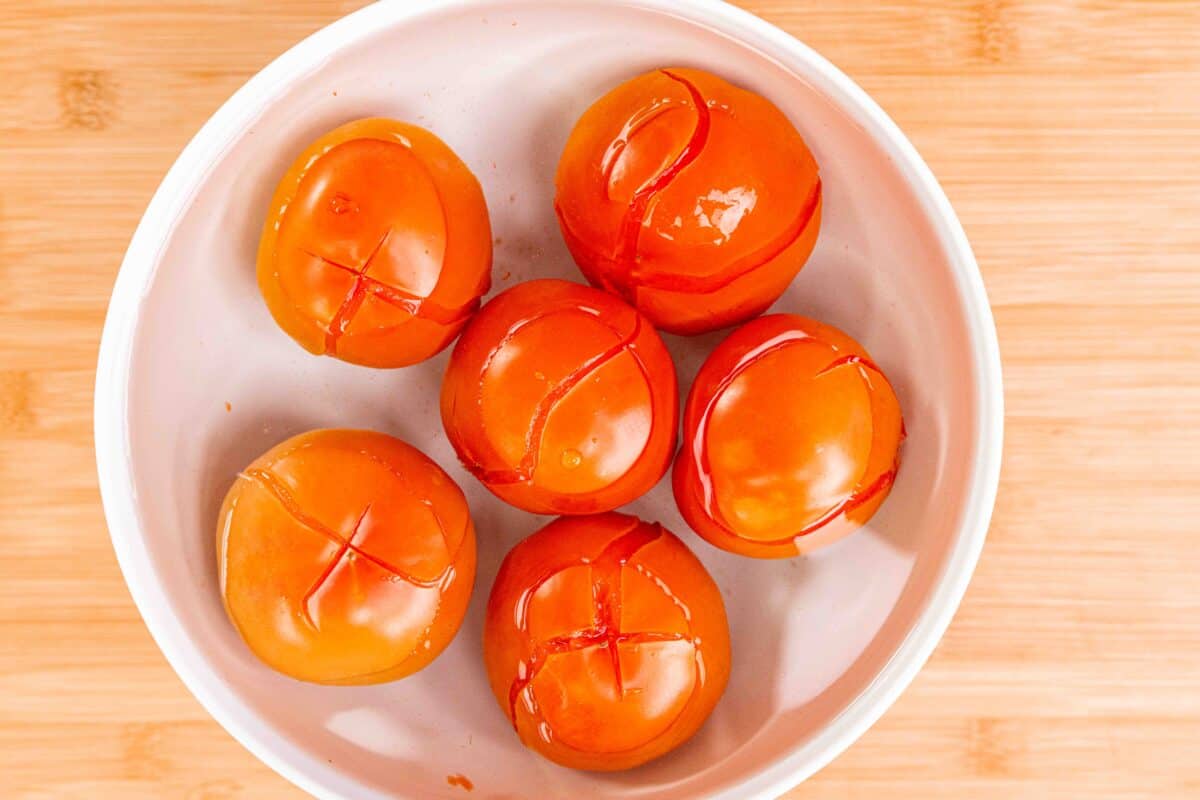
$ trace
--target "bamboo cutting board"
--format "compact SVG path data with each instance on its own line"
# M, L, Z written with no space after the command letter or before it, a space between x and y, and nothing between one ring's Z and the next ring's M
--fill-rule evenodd
M1200 798L1200 200L1200 3L1177 0L998 0L865 3L858 0L746 0L742 4L803 39L861 83L908 133L944 184L975 247L997 316L1004 362L1008 417L1002 490L986 550L960 613L927 667L893 709L840 759L787 797L810 799ZM187 140L230 93L287 46L359 4L334 0L117 2L0 0L0 461L0 797L21 800L69 798L292 798L301 794L254 759L205 715L158 653L132 605L112 555L98 497L91 438L92 375L106 301L125 246L157 183Z

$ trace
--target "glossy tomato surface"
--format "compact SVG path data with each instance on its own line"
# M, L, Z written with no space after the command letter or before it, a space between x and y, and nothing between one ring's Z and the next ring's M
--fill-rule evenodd
M674 467L673 482L678 507L690 526L712 544L735 553L766 558L794 556L839 538L864 524L884 501L897 475L899 447L905 435L899 403L890 383L860 344L836 328L800 316L780 314L763 317L740 327L714 350L699 371L685 406L682 446Z
M598 516L559 518L518 544L504 559L490 595L484 631L484 652L491 689L525 745L567 767L594 770L616 770L634 767L668 752L693 735L705 721L725 689L730 669L730 647L726 615L718 588L700 562L678 538L658 525L610 512Z
M611 90L584 113L569 137L557 171L556 209L564 239L588 281L624 296L662 330L690 335L736 324L762 312L781 295L813 251L820 225L822 194L817 164L797 130L779 109L764 97L737 87L712 74L694 69L662 69L641 75Z
M277 324L308 351L372 367L398 367L420 362L442 350L462 328L490 286L492 252L489 217L481 187L466 165L435 135L417 126L386 119L366 119L346 124L318 139L295 160L275 191L261 240L257 266L259 287Z
M577 514L611 510L640 496L654 486L669 467L677 437L678 392L673 363L659 335L639 313L616 297L596 289L560 280L537 280L516 285L492 299L480 310L455 346L443 383L440 408L448 437L465 466L497 496L518 507L537 513Z
M465 498L456 484L431 460L401 440L370 431L318 430L290 438L258 458L239 474L224 502L217 525L217 547L220 587L229 617L251 650L265 663L292 678L324 684L369 684L398 679L425 667L450 643L461 623L472 591L476 558L475 535Z

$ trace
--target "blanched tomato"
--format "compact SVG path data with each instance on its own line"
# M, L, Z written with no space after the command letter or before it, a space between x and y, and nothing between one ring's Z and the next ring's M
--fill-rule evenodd
M895 478L904 430L898 400L889 382L859 343L837 329L799 316L782 314L763 317L740 327L715 349L698 372L685 406L683 444L674 466L673 485L679 509L691 527L714 545L736 553L765 558L786 557L805 552L840 537L866 523L887 496Z
M593 770L624 770L661 756L692 736L708 717L726 687L730 665L730 646L726 616L719 590L703 566L679 539L662 527L617 513L558 519L518 544L503 561L489 599L484 634L485 661L493 693L524 743L551 760L569 767Z
M366 119L344 125L318 139L298 157L280 183L271 204L258 254L258 283L275 322L308 351L372 367L399 367L419 362L441 351L458 333L489 288L492 253L488 213L480 185L464 163L436 135L416 126L385 119Z
M497 496L520 508L537 513L590 513L609 510L633 500L654 486L669 466L676 442L678 391L673 364L658 334L640 314L616 297L588 287L557 280L538 280L519 284L495 297L480 310L457 343L446 371L440 402L446 434L466 467Z
M398 679L424 668L450 643L462 622L473 586L476 557L474 529L462 491L432 460L398 439L370 431L320 430L293 437L270 450L241 472L226 497L216 529L220 586L228 615L251 650L268 665L292 678L324 684L368 684Z
M817 165L799 133L779 109L764 98L698 69L664 69L641 75L613 89L585 112L571 134L558 167L556 207L562 233L578 265L591 283L621 294L657 327L674 333L695 334L742 322L762 312L781 295L812 253L820 225L822 194Z

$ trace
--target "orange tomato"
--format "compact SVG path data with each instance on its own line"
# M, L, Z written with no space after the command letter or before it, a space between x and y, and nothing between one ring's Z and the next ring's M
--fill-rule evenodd
M762 312L783 293L813 251L820 225L822 194L817 165L799 133L778 108L760 95L739 88L711 74L696 69L664 69L641 75L613 89L585 112L570 135L558 167L556 209L566 243L588 281L624 296L659 328L675 333L695 334L742 322Z
M421 127L385 119L364 119L344 125L318 139L297 158L276 189L268 214L258 253L258 284L272 315L282 329L309 351L372 367L399 367L419 362L439 352L456 336L489 288L492 253L488 212L479 182L446 144Z
M446 433L464 465L497 496L520 508L537 513L590 513L609 510L634 499L653 487L669 467L676 443L678 392L673 364L658 334L640 314L616 297L591 288L559 280L536 280L514 286L492 299L473 319L453 351L442 386L441 411Z
M488 601L483 650L492 691L524 743L549 759L572 768L607 771L631 768L665 754L692 736L706 720L725 689L730 669L730 647L726 615L718 588L700 562L677 537L659 526L625 515L610 513L591 517L559 518L518 544L503 561Z
M398 439L370 431L318 430L293 437L268 451L241 472L225 498L216 530L220 586L227 613L249 648L267 665L293 678L324 684L372 684L402 678L425 667L451 642L461 623L472 591L476 560L474 529L462 491L432 460Z
M684 416L684 442L674 466L673 485L679 509L691 527L712 544L735 553L764 558L782 558L809 551L857 529L872 516L889 493L898 469L898 449L905 435L898 400L888 380L860 344L836 328L800 316L780 314L763 317L740 327L719 345L701 367L687 399Z

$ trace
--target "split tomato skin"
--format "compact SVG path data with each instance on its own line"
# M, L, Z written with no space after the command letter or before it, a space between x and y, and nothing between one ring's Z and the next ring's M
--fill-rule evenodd
M492 298L473 319L454 348L442 384L441 413L447 436L464 465L494 494L518 508L541 514L584 514L608 511L635 499L653 487L669 468L677 440L678 390L673 363L659 335L644 317L617 297L583 285L548 279L521 283Z
M660 329L689 336L737 324L760 314L785 291L813 251L821 225L822 191L817 164L800 134L783 113L767 99L701 70L672 68L641 74L604 95L584 113L569 136L556 173L556 210L564 240L581 270L590 283L622 295Z
M364 366L390 368L417 364L444 349L460 331L491 286L492 243L488 210L479 182L452 150L431 132L404 122L373 118L350 122L322 136L298 156L277 187L268 212L258 252L257 277L260 291L276 323L306 350Z
M227 614L251 651L269 667L298 680L331 685L374 684L403 678L429 665L453 639L463 619L472 592L476 563L475 532L463 493L441 468L409 444L377 432L352 430L316 430L289 439L260 456L240 472L226 496L218 520L216 538L219 585Z
M484 654L489 681L497 701L525 745L560 765L585 770L611 771L632 768L665 754L691 737L711 714L728 681L731 658L727 618L719 590L703 566L679 539L661 526L621 514L609 513L592 516L559 518L515 546L503 561L489 598L484 627Z
M733 553L762 558L785 558L808 552L844 536L866 523L888 496L899 468L899 449L905 435L900 406L890 382L860 344L837 328L795 315L781 314L764 316L737 329L712 352L699 371L685 404L682 445L673 469L673 488L678 508L690 527L709 542Z

